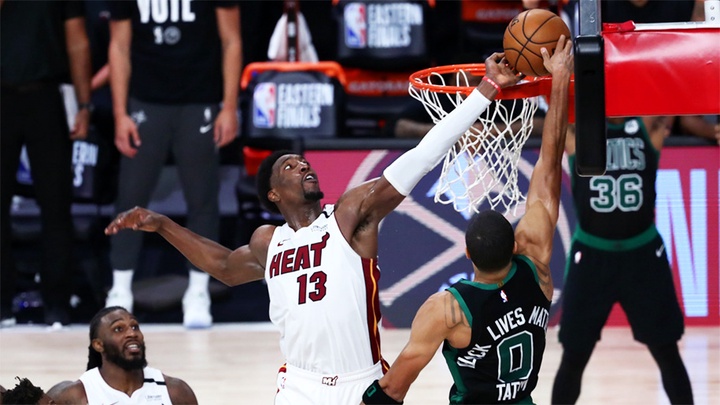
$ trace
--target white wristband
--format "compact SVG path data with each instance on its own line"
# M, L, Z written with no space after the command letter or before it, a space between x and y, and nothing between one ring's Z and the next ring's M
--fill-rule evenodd
M481 113L490 105L491 101L481 94L478 90L474 89L468 97L455 109L436 124L423 138L416 147L406 152L397 159L386 168L383 175L400 194L407 196L424 175L433 169L440 161L447 152L476 121Z

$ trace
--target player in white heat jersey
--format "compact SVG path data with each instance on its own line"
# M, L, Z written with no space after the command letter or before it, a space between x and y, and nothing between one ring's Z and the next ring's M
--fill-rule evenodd
M341 374L371 368L380 361L378 282L379 270L374 259L360 257L343 236L336 221L333 205L327 205L322 213L310 226L294 231L286 224L275 229L268 251L265 275L270 297L270 319L285 332L281 337L282 352L286 355L288 365L315 372L330 370ZM343 350L336 352L327 349L336 347Z
M90 344L88 348L88 357L87 370L78 380L61 382L52 387L48 392L57 404L89 405L102 404L131 405L170 405L174 404L193 405L198 403L196 396L188 384L181 379L165 375L158 369L147 367L144 337L137 319L123 307L105 307L97 312L90 322Z
M517 83L521 78L508 67L503 54L494 54L485 61L487 73L482 82L456 109L441 120L418 144L386 168L382 176L368 181L345 192L334 205L323 208L320 201L323 197L317 175L303 156L286 151L275 152L263 161L257 175L259 199L268 210L282 214L286 222L283 226L264 225L255 230L248 244L232 251L192 232L164 216L139 207L120 214L106 229L106 234L114 234L125 228L159 233L200 269L229 285L236 285L265 278L269 287L271 320L280 328L282 350L287 362L278 376L278 388L275 405L332 405L357 403L368 385L382 376L387 367L380 354L377 253L379 222L400 204L422 177L433 168L487 107L500 89Z
M270 320L282 330L280 345L287 362L278 375L278 393L275 404L315 403L316 398L324 398L328 404L351 404L363 393L359 381L371 382L381 377L388 367L380 354L378 283L380 274L374 258L364 258L358 255L344 237L337 223L333 205L326 205L323 211L310 225L294 231L287 223L275 229L268 248L265 274L270 300ZM312 394L298 396L295 392L307 392ZM307 387L315 385L314 391L309 391Z

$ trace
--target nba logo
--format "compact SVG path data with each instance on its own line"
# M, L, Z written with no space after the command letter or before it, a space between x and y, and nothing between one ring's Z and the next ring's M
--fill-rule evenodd
M253 94L253 125L258 128L274 128L275 126L277 106L277 97L276 84L271 82L264 83L259 83L256 87Z
M503 304L504 303L508 302L508 298L504 290L501 290L500 293Z
M367 29L366 6L364 3L350 3L345 7L344 12L345 34L345 43L348 48L365 48L367 45Z

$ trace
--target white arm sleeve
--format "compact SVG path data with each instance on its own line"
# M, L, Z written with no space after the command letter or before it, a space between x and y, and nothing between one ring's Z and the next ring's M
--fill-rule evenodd
M414 148L406 152L387 167L384 171L383 175L400 194L407 196L424 175L433 169L440 161L447 152L476 121L478 116L490 105L491 101L481 94L478 90L474 89L470 95L456 108L433 127Z

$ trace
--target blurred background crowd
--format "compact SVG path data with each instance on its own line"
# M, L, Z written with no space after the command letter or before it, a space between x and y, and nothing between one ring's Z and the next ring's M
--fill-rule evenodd
M101 231L114 213L166 197L164 208L197 232L232 247L245 243L256 225L277 219L260 209L254 200L251 160L265 148L294 146L299 138L354 139L370 150L382 139L420 139L432 124L422 106L407 94L407 77L414 71L440 65L482 62L488 55L502 50L502 37L510 20L525 9L546 8L563 17L573 33L577 31L577 0L480 1L476 0L366 1L362 3L342 0L300 1L103 0L71 1L5 1L0 2L2 38L0 66L2 73L2 325L7 327L19 323L43 323L58 326L85 321L104 305L123 305L147 322L183 322L187 328L205 328L218 321L251 321L267 319L267 294L260 282L228 289L193 268L157 238L136 233L108 238ZM602 2L602 22L633 21L639 23L704 21L702 0L620 0ZM718 116L668 117L672 136L693 136L708 144L717 144ZM317 101L304 106L297 93L270 93L274 104L263 104L263 82L332 85L331 102ZM176 167L184 194L179 203L166 191L166 167ZM227 167L241 168L231 179L230 205L222 187L228 180ZM283 113L276 107L281 100L301 107Z

